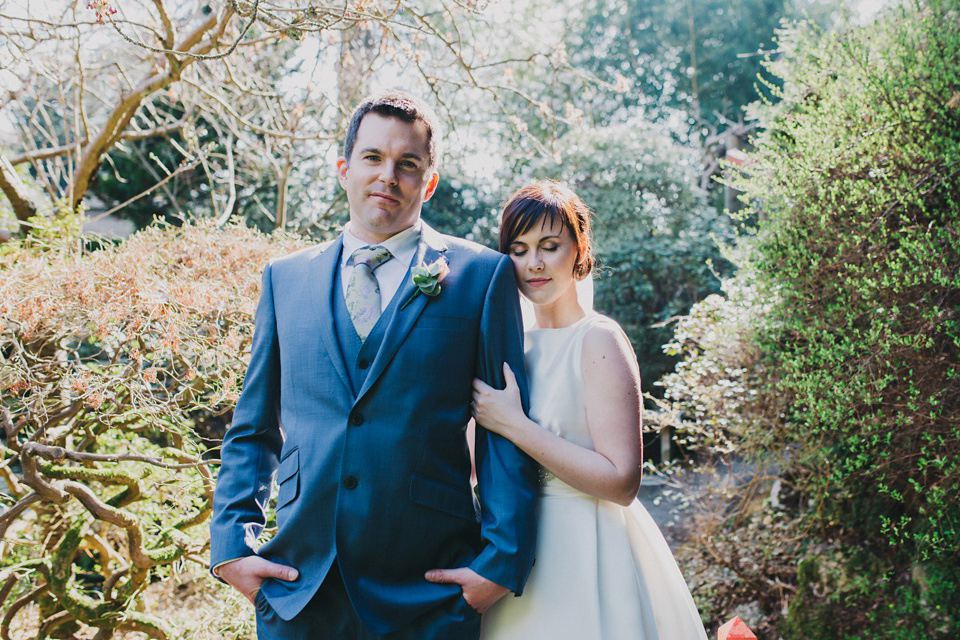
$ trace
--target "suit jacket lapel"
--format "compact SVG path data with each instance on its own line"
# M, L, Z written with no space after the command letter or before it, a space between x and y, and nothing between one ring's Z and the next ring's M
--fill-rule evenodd
M353 387L347 374L334 324L333 301L332 297L336 290L334 278L339 276L337 267L342 249L342 235L331 242L320 254L313 258L311 273L314 283L312 288L313 300L307 312L315 314L319 333L329 358L347 390L352 393Z
M408 275L396 294L398 303L394 315L387 328L381 346L362 387L357 397L359 401L379 377L413 327L431 297L419 293L403 310L404 303L411 298L417 289ZM445 255L447 251L447 246L441 235L425 223L422 223L421 239L412 265L430 264L442 256L449 262L449 257Z

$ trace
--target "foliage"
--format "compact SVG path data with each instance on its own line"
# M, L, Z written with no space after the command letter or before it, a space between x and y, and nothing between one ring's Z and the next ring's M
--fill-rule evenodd
M162 579L154 581L144 588L137 600L136 610L164 620L175 636L187 640L256 640L255 613L249 602L235 589L210 577L208 570L192 563L176 566ZM38 605L34 602L20 610L10 623L10 639L15 640L32 640L38 636ZM118 631L112 636L118 640L141 640L145 637L143 633ZM96 630L88 628L70 636L71 640L95 638Z
M716 531L749 556L784 547L750 530L751 520L784 511L792 523L784 536L806 539L787 553L798 570L779 574L782 603L764 603L758 584L738 596L743 575L715 581L709 588L716 603L758 599L772 631L789 638L956 638L960 616L955 577L960 569L960 507L954 497L960 489L960 239L955 227L960 203L960 74L960 5L954 0L930 0L888 10L873 25L827 35L810 24L783 32L779 42L786 55L769 69L783 81L774 103L757 110L767 116L766 129L733 184L746 193L745 218L756 226L756 236L740 243L742 271L723 287L727 297L706 299L678 324L676 338L667 348L685 354L675 374L664 378L666 417L708 461L744 467L755 479L725 498L732 515L722 517ZM688 552L718 559L715 542L696 540Z
M682 444L715 454L725 455L735 451L750 458L751 462L771 464L771 447L783 433L782 414L789 406L789 397L769 392L777 380L776 368L763 358L757 342L758 334L772 325L769 316L777 298L745 264L735 276L721 282L722 294L713 294L693 306L688 315L678 319L674 326L673 339L662 347L668 354L681 357L674 370L655 384L666 389L657 404L662 411L661 423L673 427Z
M684 2L637 0L593 0L568 3L563 50L576 70L596 81L582 86L552 86L542 94L555 111L565 114L561 127L576 128L583 121L599 125L618 124L640 116L668 127L676 139L697 148L701 156L697 160L701 188L711 192L711 200L718 210L737 207L735 199L725 199L714 178L721 175L720 161L730 149L741 149L753 125L745 124L744 106L761 97L758 88L769 82L778 83L763 73L763 62L779 54L773 38L778 27L808 16L826 27L845 11L842 6L820 0L688 0Z
M697 505L696 515L691 520L691 537L677 550L677 558L703 620L709 622L740 616L759 638L796 637L779 635L777 629L783 612L794 593L798 561L811 547L795 514L783 509L772 509L760 500L743 505L743 495L769 485L765 482L755 479L749 483L723 490L713 486ZM707 476L711 480L723 483L723 477Z
M442 176L432 198L424 204L423 217L425 221L439 231L460 237L469 237L478 221L489 215L494 208L487 195L474 185L455 177Z
M673 365L675 358L663 353L660 346L669 339L670 331L660 324L688 311L691 304L717 290L719 274L727 273L732 266L722 255L718 245L733 240L733 225L706 203L705 194L698 188L691 153L671 140L663 130L639 121L630 124L574 130L559 140L556 155L533 170L536 176L562 180L569 184L595 213L594 244L600 264L595 276L595 308L617 319L624 326L638 355L642 378L649 386Z
M752 199L751 214L760 217L755 256L757 268L778 286L777 324L760 339L764 352L777 363L781 378L778 389L793 398L788 438L797 448L795 463L821 525L925 559L960 555L960 507L953 498L960 488L960 234L954 229L960 204L960 69L953 63L960 55L960 5L954 0L933 0L893 11L870 29L831 36L807 27L785 35L782 45L792 51L789 59L771 68L785 80L782 106L737 184Z
M190 169L176 174L161 187L142 197L144 189L158 182L180 165L184 158L181 150L192 145L178 129L166 135L126 141L110 150L90 187L90 194L95 196L125 219L132 221L137 229L143 229L157 219L173 225L193 215L210 217L216 210L210 204L209 185L204 177L202 168L195 166ZM198 143L209 151L222 155L224 150L216 136L201 122ZM177 106L159 102L150 108L158 113ZM182 118L184 113L169 114L176 119ZM251 198L242 198L240 202L249 202Z
M604 98L614 104L599 103L600 112L609 115L613 107L642 106L655 118L669 117L672 111L681 110L689 119L686 129L723 117L737 121L742 107L757 99L756 83L764 57L758 51L773 51L773 38L781 20L801 17L801 11L813 5L782 0L695 0L687 2L660 2L593 0L583 8L584 18L581 29L571 36L575 62L606 79L621 78L624 92Z
M886 564L884 560L858 547L846 551L806 557L799 563L797 595L791 603L789 613L782 628L786 637L801 637L813 640L855 640L863 637L864 628L870 630L870 637L897 640L912 640L920 638L955 638L960 631L960 621L955 614L960 608L960 583L954 569L936 564L915 565L911 571ZM844 617L835 615L838 608L845 612Z
M236 399L245 368L262 265L269 258L295 249L302 242L279 236L271 238L235 225L219 230L209 224L149 228L124 243L87 253L74 235L66 232L69 222L58 233L40 234L4 246L0 259L0 317L0 382L4 448L0 471L7 487L7 508L0 517L4 565L0 579L4 609L0 632L6 633L19 610L35 600L39 606L39 637L68 637L83 625L101 629L98 638L110 638L112 630L135 630L157 639L175 633L163 619L141 611L140 594L150 584L182 570L185 563L206 564L207 530L212 498L211 452Z

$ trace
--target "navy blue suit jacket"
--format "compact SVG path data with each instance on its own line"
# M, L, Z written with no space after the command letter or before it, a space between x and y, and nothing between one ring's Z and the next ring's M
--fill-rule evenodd
M519 594L533 564L537 465L510 442L478 427L476 453L480 514L476 512L469 480L471 467L464 436L474 376L498 388L503 388L502 362L510 363L527 401L521 322L514 273L508 257L466 241L439 234L424 224L416 264L430 263L443 255L451 269L438 296L417 295L405 309L397 308L362 387L354 395L336 339L331 303L342 239L271 261L264 270L250 362L232 424L224 438L211 527L211 565L254 553L300 570L297 581L267 580L261 590L281 618L291 619L310 601L336 558L357 614L372 631L383 634L399 628L448 598L461 597L459 586L430 584L422 576L427 569L469 566L479 574ZM265 509L274 480L279 484L276 534L257 551L254 542L265 524ZM415 290L408 277L397 293L402 304Z

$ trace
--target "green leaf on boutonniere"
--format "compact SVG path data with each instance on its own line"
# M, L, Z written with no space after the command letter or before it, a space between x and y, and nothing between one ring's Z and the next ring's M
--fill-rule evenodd
M445 259L441 256L435 261L428 265L418 265L411 268L411 273L413 284L417 287L410 297L404 302L400 309L405 309L418 295L423 294L432 297L438 295L441 290L440 282L449 274L449 267Z

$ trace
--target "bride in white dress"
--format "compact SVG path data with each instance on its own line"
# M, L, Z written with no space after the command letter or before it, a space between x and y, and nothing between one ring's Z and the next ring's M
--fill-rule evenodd
M501 598L484 617L483 640L706 640L706 634L690 592L659 529L636 497L642 476L641 403L639 373L633 348L616 322L581 306L575 283L588 275L593 261L589 241L590 211L570 189L548 180L518 190L503 211L499 249L512 257L520 291L533 305L537 324L525 334L525 357L530 387L530 417L523 412L515 377L505 364L506 388L498 391L477 380L473 386L476 424L507 437L543 466L545 477L540 508L537 560L522 596Z

